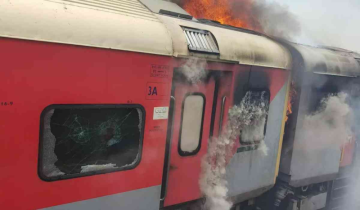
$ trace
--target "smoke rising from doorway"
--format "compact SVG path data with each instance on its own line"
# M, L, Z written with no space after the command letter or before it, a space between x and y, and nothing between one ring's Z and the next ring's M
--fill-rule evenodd
M205 70L206 64L206 62L207 61L196 58L191 58L186 61L186 62L182 67L180 73L184 76L186 80L192 84L195 84L200 81L205 79L207 76L207 71Z
M227 194L228 192L227 182L225 178L227 164L232 156L235 143L235 141L239 138L241 131L249 127L257 126L259 121L267 117L268 104L265 98L261 98L259 102L252 99L252 93L248 92L238 106L236 105L229 110L228 121L223 133L221 133L219 137L214 137L210 139L207 155L203 158L202 165L202 172L200 180L200 188L206 199L205 209L210 210L228 210L232 207L232 203L229 199ZM263 140L263 136L254 132L251 134L257 137L262 136L260 141L259 146L265 157L267 154L267 148ZM260 123L260 127L264 125Z

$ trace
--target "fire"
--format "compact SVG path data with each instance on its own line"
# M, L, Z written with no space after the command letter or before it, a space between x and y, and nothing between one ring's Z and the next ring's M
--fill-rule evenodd
M288 117L291 113L292 115L292 106L294 102L294 99L297 94L295 87L295 84L293 80L291 83L289 95L287 103L287 110L286 114L285 121L287 121L289 117Z
M243 0L239 1L229 0L185 0L183 7L187 12L196 18L200 18L218 21L222 24L229 25L236 27L246 28L254 30L261 31L261 28L257 21L253 19L252 8L253 0Z

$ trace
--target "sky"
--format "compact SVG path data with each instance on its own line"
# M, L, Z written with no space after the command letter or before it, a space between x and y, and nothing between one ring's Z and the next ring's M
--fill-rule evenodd
M297 16L297 18L301 25L301 35L293 40L300 43L314 45L324 45L343 48L354 51L360 52L360 0L268 0L277 2L285 6L287 6L290 11Z

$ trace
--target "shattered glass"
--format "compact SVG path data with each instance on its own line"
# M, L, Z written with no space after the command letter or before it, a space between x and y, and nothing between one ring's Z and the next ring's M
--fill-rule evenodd
M133 166L138 162L140 149L140 144L142 125L142 113L140 109L136 108L67 108L57 108L49 110L44 116L44 121L42 137L42 161L41 172L46 177L52 177L65 175L124 168Z

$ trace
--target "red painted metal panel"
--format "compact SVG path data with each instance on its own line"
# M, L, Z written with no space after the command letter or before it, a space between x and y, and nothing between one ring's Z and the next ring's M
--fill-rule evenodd
M153 107L165 107L169 105L170 88L172 81L172 69L178 65L174 60L168 57L75 46L8 39L0 39L0 57L1 61L0 72L0 102L8 104L0 107L0 166L2 173L0 173L1 188L0 195L0 206L9 209L35 209L99 197L129 191L161 184L167 125L167 120L153 120ZM40 115L44 108L52 104L125 104L141 104L147 110L141 163L135 169L131 170L52 182L41 181L37 174ZM199 198L200 192L198 185L201 158L206 153L209 134L214 92L214 80L206 84L200 84L196 87L179 86L176 95L176 103L174 135L171 151L171 159L172 169L169 175L168 193L165 202L166 206ZM201 148L198 154L192 157L181 157L178 152L178 139L182 100L184 96L180 89L188 91L203 92L206 97L206 104ZM223 94L229 96L224 112L224 123L226 121L228 109L232 104L234 78L223 77L222 80L226 85L219 87L214 135L218 132L221 99ZM271 90L271 100L281 88L285 79L283 70L270 70ZM239 70L237 65L209 63L207 68L212 69L235 71ZM149 95L149 87L156 87L158 95Z
M175 106L173 131L170 160L170 169L168 177L167 194L164 202L164 206L168 206L185 202L197 199L201 197L199 186L199 179L201 168L201 163L202 157L207 153L207 147L210 131L211 117L215 84L214 79L212 78L206 83L200 82L193 85L182 83L174 83L175 89L174 93L175 101ZM201 93L205 95L205 106L202 131L201 144L199 152L194 155L188 156L180 156L178 151L179 143L179 139L181 128L182 105L185 98L188 93Z
M342 146L342 155L340 165L340 167L344 167L352 164L353 160L354 153L355 147L355 137L352 137L351 139Z
M274 99L277 94L284 86L287 83L290 73L289 71L285 71L281 69L265 69L267 70L270 81L270 102Z
M200 151L196 156L190 157L181 157L178 152L180 120L181 116L181 109L184 95L189 91L198 91L203 92L206 96L206 107L212 106L213 101L210 102L214 93L213 87L208 87L209 84L198 84L195 88L183 85L178 87L175 91L175 114L174 127L171 150L171 157L169 177L168 181L167 194L165 198L164 206L169 206L197 199L201 196L198 182L199 181L201 157L206 154L205 148L208 140L203 134L202 142L202 146ZM245 72L249 70L248 66L223 65L211 63L207 68L222 71L227 70L228 72L224 72L219 80L219 89L217 95L215 122L213 135L216 136L219 134L219 128L222 100L225 95L227 98L224 109L223 124L226 124L228 111L233 104L234 85L247 85L245 84L237 84L236 75L241 72ZM257 71L262 71L267 78L268 82L267 88L269 88L271 96L271 102L285 84L290 72L279 69L257 68ZM210 114L206 113L204 122L208 123L210 126ZM233 152L235 153L240 144L237 139ZM210 132L204 123L203 133ZM206 115L209 115L207 121L206 119ZM246 83L249 79L245 79Z
M165 107L169 105L169 97L163 98L147 98L148 83L171 84L172 72L168 72L159 76L151 74L152 67L158 65L168 69L172 69L173 62L171 58L137 53L125 52L83 47L9 39L0 39L0 57L1 61L0 72L0 102L12 102L12 105L0 106L0 179L1 183L0 198L0 206L5 209L35 209L88 199L144 188L161 184L162 171L167 125L167 120L153 120L153 107ZM51 182L41 181L37 174L38 158L40 114L45 107L52 104L128 104L141 104L146 109L146 119L141 162L135 169L104 174ZM160 85L157 90L166 95L170 95L170 89L165 85Z

